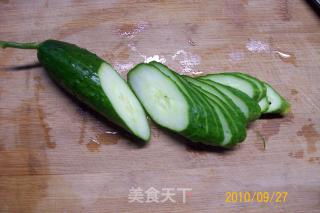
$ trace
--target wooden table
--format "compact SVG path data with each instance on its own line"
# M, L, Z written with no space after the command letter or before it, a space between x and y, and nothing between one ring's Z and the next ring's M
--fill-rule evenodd
M0 212L211 212L320 212L320 19L304 1L288 0L167 1L161 0L127 1L113 0L77 1L73 0L57 1L28 1L0 0L0 40L29 41L40 41L51 38L72 42L93 51L115 66L124 77L130 67L151 57L160 59L180 73L195 74L217 71L243 71L254 75L274 85L292 104L292 113L284 118L262 119L250 124L247 140L233 151L224 151L217 149L204 149L187 145L183 139L152 125L152 138L149 145L141 147L115 129L106 121L72 99L51 82L43 68L37 65L36 51L7 49L0 51ZM226 203L226 192L260 192L288 192L286 202L262 203L258 201ZM129 202L132 195L139 186L143 193L151 187L161 192L168 188L173 188L176 202L166 201L162 203L146 202L146 195L142 193L145 203ZM178 188L192 188L191 192L186 193L186 202L182 203L182 195ZM267 142L264 149L263 139Z

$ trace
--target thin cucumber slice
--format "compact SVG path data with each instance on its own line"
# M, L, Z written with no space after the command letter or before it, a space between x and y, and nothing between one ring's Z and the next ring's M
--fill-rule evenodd
M249 81L255 84L257 87L259 91L259 95L258 99L259 101L266 97L266 87L263 82L252 76L248 74L237 72L233 72L235 73L231 73L237 76L241 77L248 80Z
M212 119L212 117L207 116L207 111L203 109L203 104L199 99L195 98L193 92L186 88L184 83L181 80L179 76L175 72L171 70L166 66L160 63L155 61L152 61L147 64L150 64L158 69L165 75L175 82L187 97L190 103L193 107L191 107L195 113L193 113L193 118L195 122L194 127L200 119L202 126L203 124L202 131L207 132L204 134L203 132L198 135L199 131L195 131L192 133L188 133L187 137L193 139L193 141L197 141L200 140L201 135L202 135L209 134L208 123L208 122L213 122L208 120ZM222 136L220 132L219 139L216 139L216 141L220 141ZM218 135L217 131L214 135ZM216 120L213 121L217 122Z
M153 66L173 81L179 88L186 97L191 107L192 111L197 113L191 113L193 114L192 118L194 122L194 124L197 124L199 120L201 120L202 130L200 134L201 135L206 135L208 132L208 124L207 126L208 121L207 116L203 113L199 113L204 110L202 110L202 104L200 104L198 100L194 99L192 94L189 90L185 88L184 84L180 81L179 77L174 74L170 69L158 62L153 61L148 63L148 64ZM195 132L190 132L185 135L188 138L194 140L192 141L197 141L201 140L198 133L200 132L198 131L193 131ZM204 116L203 120L199 117Z
M258 88L255 84L248 80L239 76L235 75L231 73L219 73L215 74L209 74L205 76L201 76L198 78L204 79L211 80L237 89L240 90L256 101L259 101L260 92Z
M196 105L192 109L197 109L198 112L194 113L194 118L201 117L197 119L202 123L205 123L204 128L211 139L207 142L202 141L202 143L206 143L210 145L219 145L224 138L222 125L219 120L217 112L208 105L207 101L202 98L194 89L189 87L187 82L185 82L181 76L163 64L153 61L149 63L156 67L162 72L173 80L181 88L183 88L183 91L187 93L189 98L191 97L190 103L191 102Z
M210 86L191 78L192 77L184 76L184 78L211 101L212 107L217 108L220 113L219 117L222 124L225 132L225 136L224 140L222 144L224 146L232 146L239 142L243 141L246 136L246 121L242 113L235 109L239 109L231 102L230 104L228 101L223 95L216 91L210 88Z
M269 84L265 83L265 84L267 88L267 97L270 104L266 112L264 113L271 114L277 114L286 115L290 110L290 105L276 90L272 88Z
M229 97L237 107L241 110L248 121L252 121L258 119L260 116L260 108L258 104L251 98L247 95L241 91L225 85L209 80L197 78L197 80L216 87L217 89L225 95Z
M98 73L100 80L101 86L106 96L108 97L111 104L114 108L116 112L126 125L128 129L136 135L144 140L148 140L150 137L150 131L148 122L144 111L141 105L132 91L127 84L115 70L108 64L102 63L98 71Z
M223 132L223 140L218 144L221 146L225 147L229 147L234 140L235 130L233 129L231 130L232 126L231 128L230 122L228 122L223 111L223 108L221 108L206 95L204 90L200 90L200 88L191 84L184 79L180 76L182 82L184 82L190 90L191 90L196 94L195 98L200 99L205 103L206 107L205 111L209 112L213 110L215 111L222 126Z
M266 112L269 106L269 102L266 96L266 94L267 88L263 82L252 76L248 74L236 72L233 74L244 78L254 83L258 88L260 92L259 98L259 102L258 103L261 109L261 113L262 113Z
M128 73L128 80L129 84L152 119L159 125L182 135L194 142L200 142L210 145L219 146L220 141L222 141L222 129L221 125L214 120L218 120L213 113L205 114L205 105L201 102L197 101L191 102L190 99L195 99L195 95L181 83L179 88L177 83L154 66L147 64L139 64ZM180 79L176 78L176 82Z
M195 79L188 76L182 76L184 77L191 83L200 87L204 90L210 93L220 99L223 103L227 105L229 109L233 111L233 113L235 113L237 117L235 117L238 123L239 122L242 124L247 122L247 119L238 107L232 100L213 85L211 85L201 81L202 80Z
M178 86L170 79L164 75L155 68L154 67L142 64L137 66L132 70L128 73L128 81L131 86L148 113L155 122L167 128L178 132L182 131L188 127L189 121L189 105L184 95L180 90Z
M194 88L188 84L180 77L179 76L180 79L193 96L194 99L197 100L198 104L200 105L202 110L201 113L204 117L204 119L207 123L206 124L206 129L208 133L213 140L213 143L209 141L209 144L213 145L226 146L226 142L225 144L224 141L230 141L227 139L226 131L224 125L225 123L221 122L222 118L221 119L222 114L220 109L214 108L213 109L212 105L208 99L201 94ZM217 128L220 131L216 131Z

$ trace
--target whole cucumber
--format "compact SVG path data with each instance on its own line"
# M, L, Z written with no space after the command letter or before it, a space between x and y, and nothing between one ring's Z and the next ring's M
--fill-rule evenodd
M73 44L55 40L47 40L40 43L20 43L0 41L0 47L4 48L8 47L24 49L37 49L37 56L39 61L48 72L49 76L57 83L74 96L104 116L109 120L141 139L145 140L149 140L150 136L150 129L143 109L136 97L127 84L115 70L106 62L95 54L85 49L79 47Z

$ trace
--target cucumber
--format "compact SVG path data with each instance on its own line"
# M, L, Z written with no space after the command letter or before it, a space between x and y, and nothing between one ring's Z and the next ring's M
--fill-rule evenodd
M245 126L246 121L240 111L237 112L241 114L239 114L230 116L228 110L230 110L233 112L237 110L237 107L233 105L232 109L216 96L207 92L203 90L197 85L193 84L194 79L190 77L186 76L181 76L166 66L158 62L153 61L149 63L155 66L165 74L172 77L174 79L179 79L176 84L184 84L188 91L192 91L194 95L195 93L194 100L201 99L202 103L206 105L205 111L214 110L218 116L219 122L221 123L223 131L223 140L219 145L225 147L230 147L234 145L238 142L243 140L246 137ZM233 120L232 116L236 117L239 116L239 120L237 120L237 124L241 126L241 131L238 130L238 128ZM220 96L223 95L218 92Z
M225 119L221 109L219 108L213 103L208 98L195 88L187 82L180 76L177 76L180 80L190 92L192 95L193 93L193 99L197 101L200 106L201 104L202 108L202 112L201 112L207 119L207 127L209 132L216 129L217 127L215 126L218 126L220 131L219 130L219 134L220 138L214 140L215 143L218 143L219 146L226 147L230 147L230 143L232 138L231 131L227 122ZM215 138L215 134L210 137Z
M240 110L222 94L215 90L210 86L203 83L192 78L187 76L183 76L187 81L211 102L211 106L217 109L220 113L220 121L223 125L225 133L229 137L225 137L222 145L227 146L231 146L242 141L246 138L246 122L245 118Z
M114 123L143 140L148 141L150 137L150 128L143 108L130 88L117 72L106 62L94 54L84 49L72 44L55 40L47 40L41 43L17 43L0 41L0 47L4 48L8 47L24 49L37 49L37 55L40 62L48 72L51 78L59 85L74 96L95 110Z
M139 64L129 71L128 76L128 82L142 104L150 116L158 125L175 132L189 139L194 142L198 142L209 145L216 146L224 146L220 144L224 138L222 126L215 111L210 107L207 101L203 97L199 97L196 91L186 85L184 81L180 77L169 70L161 70L151 63L152 64Z
M225 138L225 131L223 127L223 123L219 122L221 121L220 116L221 118L221 114L219 109L214 109L208 101L208 100L201 95L197 94L199 93L191 87L189 85L180 75L170 69L166 66L158 62L153 61L148 64L151 64L156 67L162 72L173 79L176 83L183 86L192 96L193 101L194 101L200 106L202 106L202 112L204 115L208 114L207 118L209 119L208 126L211 127L209 131L215 130L215 134L218 134L216 135L210 136L214 139L212 140L216 143L219 143L220 146L225 146L221 144L223 144L223 140L227 140Z
M210 93L215 96L226 105L228 105L226 107L234 113L236 117L233 117L237 119L236 120L242 124L246 124L247 123L247 119L246 118L239 108L234 103L229 97L224 94L218 89L214 86L201 81L202 80L195 79L188 76L182 76L185 78L191 83Z
M259 99L258 97L259 102L258 103L261 109L261 113L263 113L267 110L269 106L269 102L266 95L266 91L267 89L264 83L256 78L248 74L236 72L231 74L239 76L248 80L249 81L250 81L256 85L260 92Z
M253 83L254 84L255 84L259 91L259 95L258 100L259 101L266 97L266 87L263 82L262 82L256 78L250 75L243 73L238 72L234 72L229 74L233 74L233 75L241 77Z
M200 88L189 83L188 87L193 90L196 95L195 97L199 99L202 99L205 104L206 102L207 110L207 111L212 110L214 110L217 114L220 123L221 123L223 131L223 139L224 140L219 143L221 146L228 147L236 143L236 132L235 128L231 122L232 121L228 120L226 115L225 114L225 110L218 105L217 104L217 103L213 101L214 99L209 98L208 93L204 93L206 92L204 90L200 90Z
M153 61L148 64L156 68L163 74L174 82L186 97L191 107L192 111L197 112L195 113L191 113L193 114L192 119L196 121L197 120L198 120L200 116L200 112L203 111L203 104L199 100L194 98L194 94L189 90L185 87L185 85L181 81L178 76L176 76L173 71L172 73L169 69L166 69L164 65L162 66L158 66L161 64L154 61ZM207 126L208 121L208 117L204 116L204 119L201 120L204 125L205 123L204 127L208 132L208 124ZM192 134L188 133L185 136L189 138L193 138ZM203 117L203 115L205 115L206 111L201 113Z
M259 118L261 114L259 105L252 99L247 95L241 91L225 85L209 80L198 78L197 79L197 80L216 87L219 91L231 99L233 102L242 112L248 121L252 121L257 119Z
M267 89L267 97L270 103L270 104L266 112L264 113L269 114L276 114L285 115L289 112L291 107L289 103L274 89L267 83L265 83L265 85Z
M260 91L256 84L242 77L235 75L232 73L217 73L215 74L209 74L205 76L201 76L198 78L204 79L211 80L237 89L245 93L251 98L258 102L260 97Z

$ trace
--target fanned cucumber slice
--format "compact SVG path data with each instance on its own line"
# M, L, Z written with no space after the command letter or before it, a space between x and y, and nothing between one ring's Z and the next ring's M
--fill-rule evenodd
M197 94L197 98L201 98L206 102L207 106L207 110L215 110L217 114L219 120L222 126L223 132L223 141L220 142L220 145L224 147L229 147L235 144L236 144L237 138L235 126L232 124L231 120L228 120L226 114L225 110L222 108L215 102L209 96L210 94L203 90L201 90L192 84L188 86L196 91L194 92Z
M227 97L226 97L218 91L217 91L211 86L201 82L197 80L187 76L183 76L189 83L210 100L212 106L220 111L220 115L221 123L223 124L225 132L225 136L223 143L224 146L231 146L244 140L246 136L246 122L245 118L240 110L230 100L230 103Z
M286 115L290 110L290 105L276 90L272 88L269 84L265 83L265 84L267 88L267 97L270 104L266 112L264 113L276 114L278 113L282 115Z
M210 80L238 89L245 93L251 98L258 102L259 100L260 95L260 91L256 84L255 84L248 80L242 77L235 75L231 73L218 73L214 74L209 74L205 76L201 76L198 78Z
M204 117L207 122L207 130L213 140L214 143L211 145L217 145L226 147L229 146L229 132L230 130L226 126L226 122L224 122L224 118L220 109L212 106L212 103L194 87L189 85L185 80L180 77L182 76L177 76L180 80L190 92L193 96L193 98L199 102L198 104L202 106L202 110L201 114L205 116ZM218 126L220 131L219 132L215 131L216 127L217 126ZM219 133L217 137L215 132Z
M192 78L188 76L182 76L185 78L191 83L210 93L218 98L225 104L226 104L229 109L234 113L236 114L236 117L235 117L237 121L238 122L242 124L246 124L247 120L246 118L237 105L235 105L233 101L227 96L223 93L216 87L213 85L208 84L200 80Z
M166 75L153 65L145 64L139 64L128 73L128 80L129 84L152 119L159 125L178 133L195 142L200 142L210 145L219 146L221 141L223 140L223 131L221 125L218 121L217 115L208 110L205 104L197 99L194 93L190 90L182 83L178 83L179 77L174 80Z
M178 132L182 131L188 127L189 123L189 105L185 96L180 90L178 86L170 79L164 75L155 68L147 65L141 64L132 69L128 74L128 81L131 86L148 113L155 122L167 128Z
M248 74L236 72L232 74L245 78L249 81L250 81L256 85L260 92L259 99L258 97L259 102L258 103L261 109L261 113L262 113L266 112L269 106L269 102L267 98L266 93L267 89L264 83L256 78Z
M198 119L202 123L200 124L205 124L204 127L201 127L195 123L193 124L194 128L203 128L209 136L210 140L205 139L201 139L200 142L205 143L211 145L220 145L224 137L222 125L219 121L217 111L208 106L207 102L201 95L199 98L199 95L194 89L189 87L188 83L185 82L181 76L166 66L158 62L153 61L148 63L158 68L162 73L166 75L174 81L184 92L190 99L191 97L190 103L192 103L192 108L195 113L193 117ZM194 133L200 132L200 135L205 135L199 131L194 131ZM192 138L189 134L187 138ZM203 141L207 140L207 142ZM196 140L196 138L193 139Z
M251 98L247 95L241 91L225 85L209 80L197 78L200 81L210 85L214 86L221 92L232 100L235 105L240 109L248 121L252 121L257 119L259 118L261 114L259 105Z
M259 91L259 95L258 99L259 101L266 97L266 87L263 82L252 76L248 74L237 72L233 72L235 73L229 73L243 78L251 82L256 85Z

